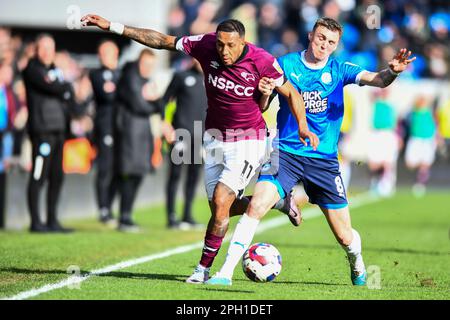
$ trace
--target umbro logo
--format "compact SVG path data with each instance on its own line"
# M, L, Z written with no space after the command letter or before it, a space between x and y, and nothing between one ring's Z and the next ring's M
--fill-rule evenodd
M217 69L218 68L220 64L216 61L211 61L210 66L213 68Z
M293 72L292 71L291 76L294 77L298 82L299 80L299 79L301 76L301 74L296 74Z
M251 81L249 80L255 81L255 76L253 74L245 72L242 72L241 75L246 81Z

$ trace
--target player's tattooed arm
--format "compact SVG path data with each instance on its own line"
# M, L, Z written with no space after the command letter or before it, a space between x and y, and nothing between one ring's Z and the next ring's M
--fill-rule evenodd
M175 41L176 41L176 37L163 34L159 32L150 29L134 28L136 27L125 26L123 34L124 36L134 40L142 44L152 48L157 49L176 50L176 46Z
M120 34L126 37L136 41L142 44L150 47L155 49L159 49L176 50L176 37L168 35L163 34L154 30L148 29L137 28L128 26L124 26L119 24L121 27ZM83 26L96 26L105 31L114 31L114 28L112 28L112 23L106 19L97 15L89 14L84 16L81 20Z
M404 48L399 50L392 60L389 63L389 67L380 71L376 73L370 72L366 72L362 74L360 81L361 84L379 87L384 88L388 86L395 80L398 75L406 69L408 65L416 59L416 57L409 59L411 55L411 51L409 51Z

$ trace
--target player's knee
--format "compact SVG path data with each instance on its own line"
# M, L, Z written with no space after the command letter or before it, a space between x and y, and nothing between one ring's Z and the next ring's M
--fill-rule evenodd
M215 194L213 195L212 201L217 209L220 210L225 207L228 206L229 206L229 200L224 197L219 196Z
M248 207L247 215L251 217L251 218L260 219L264 216L267 211L266 208L267 207L263 202L252 199Z

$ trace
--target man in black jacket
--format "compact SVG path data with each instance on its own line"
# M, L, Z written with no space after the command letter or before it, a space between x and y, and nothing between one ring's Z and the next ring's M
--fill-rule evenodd
M168 179L166 189L166 200L168 220L168 228L173 228L188 229L202 227L193 220L191 209L200 171L202 167L202 139L207 106L206 93L203 81L203 73L200 65L197 60L193 60L193 63L190 69L175 73L167 89L163 99L165 103L172 99L176 99L176 110L172 124L179 134L176 136L176 141L171 147L170 153L171 157ZM187 171L187 176L185 186L185 201L183 215L181 222L176 221L175 204L175 200L177 192L177 187L182 173L183 163L186 167ZM191 139L184 139L186 135Z
M121 197L119 231L134 232L139 230L132 220L132 209L137 192L145 174L151 170L151 157L153 150L153 138L150 125L149 116L155 113L163 114L163 105L156 89L156 83L150 77L153 71L156 59L152 50L144 49L141 53L137 62L133 62L124 66L117 88L116 106L117 112L115 136L116 168L119 178L119 191Z
M107 40L99 44L98 51L101 67L90 72L90 78L93 88L96 105L96 110L94 122L94 138L97 151L97 157L96 161L97 169L97 175L95 181L96 196L99 212L99 218L101 222L106 223L113 221L113 217L111 211L111 206L117 187L117 182L114 178L114 140L113 136L114 126L114 100L116 96L117 88L117 83L119 79L119 71L117 68L118 62L119 50L117 46L114 42Z
M57 218L57 205L63 181L63 170L62 166L63 156L63 146L69 119L69 105L73 100L73 90L70 84L64 81L62 73L54 64L55 54L55 42L51 35L43 34L36 39L37 51L37 57L31 60L23 73L26 89L29 112L27 127L32 144L33 165L28 186L28 204L31 217L31 224L30 231L35 232L68 232L72 230L61 227ZM43 224L40 219L39 208L39 194L43 185L48 179L47 204L47 225Z

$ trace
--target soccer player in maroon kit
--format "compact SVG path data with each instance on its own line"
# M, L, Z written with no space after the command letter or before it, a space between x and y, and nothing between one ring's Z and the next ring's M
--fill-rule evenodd
M219 24L215 33L177 38L149 29L136 28L109 21L97 15L90 14L81 19L84 26L97 26L106 31L111 31L132 39L152 48L181 51L197 59L202 66L208 102L207 115L205 125L204 145L206 153L205 166L205 184L212 215L207 228L200 262L186 282L191 283L202 283L209 278L209 270L220 248L229 224L229 216L241 214L247 210L248 199L242 197L243 191L262 162L266 153L267 141L266 126L261 113L261 106L265 106L269 95L263 94L270 86L274 86L280 95L285 96L297 121L299 136L304 144L308 138L313 148L319 144L317 136L309 131L305 115L305 108L302 97L285 77L275 58L262 49L245 41L245 28L238 20L226 20ZM263 77L273 79L273 83L259 82Z

